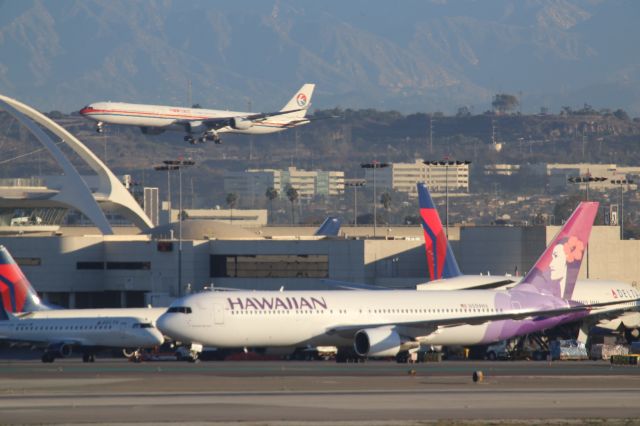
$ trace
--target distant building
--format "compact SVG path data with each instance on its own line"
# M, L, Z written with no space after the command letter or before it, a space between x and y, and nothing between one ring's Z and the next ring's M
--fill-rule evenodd
M469 192L469 164L451 166L437 165L424 165L422 159L418 159L413 163L389 163L389 167L375 169L375 175L376 187L379 189L393 189L394 191L406 193L412 198L417 198L417 193L416 184L419 182L424 182L431 192L444 192L447 187L449 191L456 192ZM374 169L365 169L365 180L373 185L374 175Z
M519 172L521 166L517 164L489 164L484 166L484 175L491 176L511 176Z
M549 182L550 188L558 190L563 189L571 183L567 182L569 178L589 175L593 177L602 177L607 179L601 182L590 182L589 188L593 190L606 190L620 187L611 181L616 180L633 179L636 183L629 185L630 189L637 189L638 176L640 178L640 167L619 167L615 164L574 163L576 164L551 163L547 165L547 173L549 177Z
M310 200L319 195L328 197L339 196L344 193L344 171L323 171L317 170L313 171L301 170L291 166L287 170L263 169L251 169L241 172L227 172L224 176L224 189L226 193L236 193L244 202L248 201L253 205L257 199L264 199L267 189L271 187L277 191L280 198L286 198L286 190L289 185L298 191L301 200Z

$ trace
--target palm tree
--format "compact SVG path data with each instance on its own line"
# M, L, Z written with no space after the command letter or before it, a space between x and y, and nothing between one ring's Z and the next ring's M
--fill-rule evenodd
M279 196L278 191L274 188L269 186L266 190L265 195L269 202L269 215L272 216L273 214L272 205L274 200Z
M288 198L291 203L291 224L293 225L295 221L294 219L295 217L294 203L298 200L299 196L297 189L296 189L290 185L288 185L286 191L287 198Z
M230 221L232 224L233 218L233 209L235 206L237 202L238 198L237 194L233 193L228 193L226 197L226 202L230 209Z
M387 224L389 224L389 209L391 205L392 201L391 195L387 192L381 194L380 201L381 205L382 204L386 211L387 220Z

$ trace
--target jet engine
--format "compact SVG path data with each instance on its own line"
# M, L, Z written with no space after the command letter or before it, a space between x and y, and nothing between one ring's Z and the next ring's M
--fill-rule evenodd
M354 339L354 351L360 356L382 357L391 356L395 356L399 353L419 346L419 343L404 339L400 336L395 327L391 326L366 329L361 330L356 333Z
M235 117L230 119L230 126L235 129L238 130L246 130L252 127L254 123L250 120L245 119L241 117Z
M146 135L157 135L165 132L165 129L156 127L140 127L142 133Z
M65 358L71 356L72 352L72 346L68 344L64 343L60 343L58 344L50 345L47 349L47 353L53 354L57 357L61 358Z

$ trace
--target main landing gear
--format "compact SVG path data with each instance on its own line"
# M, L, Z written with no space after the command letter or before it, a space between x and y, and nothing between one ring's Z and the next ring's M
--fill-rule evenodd
M184 141L194 145L200 143L204 143L208 141L212 141L216 144L220 144L222 143L221 139L219 135L216 131L211 130L204 133L199 137L195 138L190 134L184 136Z
M86 363L91 363L95 362L95 354L88 353L84 353L86 354L83 354L83 362Z

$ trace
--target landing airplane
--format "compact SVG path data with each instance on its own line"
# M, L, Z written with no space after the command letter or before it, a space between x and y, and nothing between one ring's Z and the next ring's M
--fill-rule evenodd
M140 348L149 348L160 345L164 340L163 335L152 324L133 317L119 317L115 318L93 317L38 319L20 319L0 308L0 339L13 342L43 344L46 348L42 357L42 362L51 363L57 358L64 358L70 356L75 348L79 348L83 353L83 362L94 362L96 352L101 349L114 348L136 351Z
M220 133L259 134L264 134L277 132L309 123L306 114L310 104L315 84L304 84L301 88L280 111L267 113L259 113L152 105L111 102L97 102L84 107L79 111L81 115L97 122L96 129L99 133L103 132L104 123L134 126L139 127L144 134L160 134L167 130L181 130L187 133L183 140L192 144L201 143L209 140L221 144Z
M220 347L339 346L338 361L351 345L358 356L387 356L406 357L408 351L417 349L421 343L441 345L462 344L467 345L489 343L549 328L586 317L593 309L618 310L640 305L640 293L633 289L621 289L614 301L599 299L576 302L572 297L582 257L598 207L598 202L581 203L525 278L510 290L418 291L414 290L360 291L315 291L204 293L190 295L177 300L157 321L158 328L173 339L192 344L192 351L206 345ZM603 287L601 297L605 299L610 289Z

